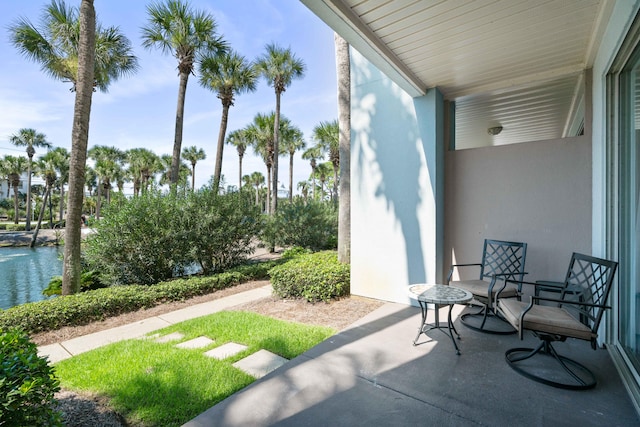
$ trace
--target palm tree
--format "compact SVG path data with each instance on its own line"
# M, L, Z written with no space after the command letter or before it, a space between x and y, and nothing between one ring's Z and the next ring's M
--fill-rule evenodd
M107 198L107 204L110 200L111 178L117 173L117 169L122 167L121 163L125 158L125 154L120 150L115 147L101 146L93 146L88 152L89 157L95 161L94 168L98 177L97 192L97 197L96 218L100 219L101 203L101 195L103 189Z
M278 162L279 150L280 113L281 109L280 104L282 94L291 83L294 78L301 78L304 76L305 66L304 62L293 54L290 49L284 49L274 44L267 44L266 51L256 62L256 66L260 73L275 90L276 98L275 120L273 127L273 171L271 213L275 214L277 207Z
M338 33L334 33L334 39L338 87L338 118L340 135L339 140L340 178L339 201L338 251L338 260L342 263L350 263L350 132L350 111L351 107L350 94L351 81L350 76L350 64L349 45Z
M9 140L14 146L25 146L28 157L27 180L27 192L26 215L25 231L31 231L31 183L32 167L33 157L35 153L35 147L41 147L50 148L51 144L46 140L46 136L42 133L37 132L35 129L29 128L23 128L18 131L18 133L10 136Z
M191 146L183 149L182 154L182 158L187 161L191 163L192 169L191 175L192 179L192 190L195 191L195 171L196 163L201 160L206 160L206 155L203 149L199 149L195 146Z
M97 187L97 174L93 168L87 165L85 167L85 184L88 195L91 196L93 195L93 189Z
M135 148L127 151L126 154L126 159L129 165L128 172L133 182L134 196L139 196L141 189L144 193L148 189L149 179L161 169L160 159L156 154L149 150L144 148Z
M308 200L308 195L309 185L308 181L301 181L297 183L297 188L301 193L305 201L305 204Z
M251 124L245 128L245 134L247 138L251 143L255 154L260 156L263 160L267 169L267 213L270 213L270 198L272 169L274 152L273 149L273 133L272 128L275 118L275 113L268 115L258 113Z
M316 146L312 146L302 153L302 158L305 160L309 160L312 171L311 175L312 179L312 197L315 201L316 197L316 185L315 180L316 176L317 160L322 159L323 157L320 147Z
M40 229L47 201L51 195L51 192L54 184L58 177L57 174L57 163L59 163L60 152L50 151L40 158L36 164L36 173L45 179L45 192L38 217L36 228L32 236L30 247L34 246Z
M322 151L328 154L329 160L333 166L334 178L334 184L333 193L334 201L337 194L337 190L339 167L340 160L339 153L339 138L340 134L339 130L338 121L335 120L330 122L323 121L313 129L313 138Z
M332 171L332 167L331 162L325 162L317 165L314 174L320 182L320 186L321 194L320 200L324 202L325 196L325 190L324 183L328 180L330 176Z
M4 159L5 166L10 184L14 192L14 223L18 225L19 215L19 205L18 188L20 184L20 178L21 174L27 171L27 158L22 157L6 155Z
M41 70L55 79L72 83L72 91L76 90L79 73L79 60L80 30L79 11L77 7L69 6L62 0L53 0L44 9L39 25L35 27L27 18L22 18L9 27L12 43L24 56L41 64ZM118 27L103 28L98 22L94 30L95 42L94 74L92 86L105 93L111 83L126 75L133 74L138 68L137 58L133 55L131 43Z
M81 233L84 190L84 176L86 161L92 93L96 75L94 71L96 67L96 21L93 0L82 0L80 8L80 21L77 68L77 76L72 136L69 183L68 208L68 213L65 226L65 236L62 289L62 295L74 294L80 291L81 267Z
M249 181L251 185L255 187L256 195L256 205L259 206L260 204L259 195L260 189L265 182L265 177L261 173L256 171L249 175Z
M237 150L239 161L239 189L242 190L242 184L243 180L242 169L243 158L246 151L246 148L250 145L247 136L245 129L240 129L231 132L227 137L226 143L231 144L235 146Z
M289 200L291 203L293 196L293 172L294 156L297 151L304 149L306 145L304 140L302 131L297 127L287 124L287 126L283 126L281 137L282 137L282 146L284 151L289 153Z
M8 198L10 194L10 184L9 173L7 164L6 160L6 156L3 156L3 158L0 158L0 180L6 180L7 182L7 193L6 197Z
M217 55L208 55L203 58L200 64L200 85L217 93L217 97L222 101L222 111L216 155L213 187L217 189L220 180L222 164L224 144L230 106L234 105L235 96L245 92L253 92L256 88L258 75L254 67L245 58L234 51L230 51Z
M60 191L59 219L62 221L64 217L64 204L65 196L64 189L69 180L70 158L70 153L65 148L57 147L46 154L52 153L52 157L58 176L57 181Z
M172 53L178 60L178 69L180 78L171 171L171 183L176 184L178 180L181 150L185 97L189 74L194 73L194 67L199 55L203 53L212 54L225 52L227 48L226 42L216 34L216 23L213 16L203 11L193 10L188 3L177 0L166 0L165 3L154 3L146 7L149 17L148 26L142 29L143 47L148 48L158 48L164 53Z
M167 154L165 154L160 156L160 159L158 172L160 173L159 184L162 185L171 185L172 156ZM185 163L181 161L179 171L179 177L176 185L186 188L188 184L188 178L191 173L190 169Z

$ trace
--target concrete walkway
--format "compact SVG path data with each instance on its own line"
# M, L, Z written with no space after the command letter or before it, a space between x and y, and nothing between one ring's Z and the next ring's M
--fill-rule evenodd
M215 313L234 306L270 296L272 292L271 285L262 287L215 300L191 306L183 309L148 318L140 321L49 345L39 346L38 355L48 357L50 362L54 363L91 350L116 342L129 339L142 337L149 333L183 321Z

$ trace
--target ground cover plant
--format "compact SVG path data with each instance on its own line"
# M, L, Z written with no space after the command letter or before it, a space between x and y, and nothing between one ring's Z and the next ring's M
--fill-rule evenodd
M289 359L297 356L335 333L331 328L305 325L278 320L247 312L222 312L177 324L159 331L162 336L177 331L184 335L183 341L205 335L216 342L209 347L197 349L180 349L175 347L176 342L160 343L150 339L124 341L91 351L60 362L54 366L63 387L67 389L97 393L108 397L114 409L124 415L130 424L150 426L176 426L181 425L220 401L254 381L253 377L233 367L233 363L262 348ZM203 352L231 341L248 346L247 350L222 361L204 356Z

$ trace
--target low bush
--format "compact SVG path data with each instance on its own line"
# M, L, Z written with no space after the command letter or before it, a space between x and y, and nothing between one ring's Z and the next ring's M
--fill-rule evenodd
M104 212L104 216L96 225L96 232L86 239L85 252L90 269L98 270L108 282L119 284L151 284L183 274L186 269L199 265L205 274L217 273L244 262L254 249L253 243L262 229L262 215L249 198L242 194L217 195L208 188L195 192L165 194L151 191L138 197L113 203Z
M0 426L63 426L61 414L54 409L55 402L54 395L60 389L58 380L55 376L53 368L49 366L45 358L38 357L36 345L30 340L27 334L15 328L4 330L0 327Z
M269 270L277 264L271 261L264 263L232 269L227 272L209 276L200 276L173 280L150 286L135 285L115 286L79 293L74 295L55 297L48 300L19 305L0 312L0 328L18 327L30 334L58 329L64 326L78 326L121 314L155 306L164 302L179 301L229 287L244 281L264 278Z
M190 194L182 208L184 212L181 218L182 222L181 229L190 248L190 253L195 262L199 264L205 274L220 272L244 262L254 250L253 242L262 230L263 226L263 216L252 200L243 193L231 193L223 195L218 195L209 188Z
M276 266L269 271L273 288L275 294L283 298L303 298L310 302L325 301L350 294L350 265L337 262L337 253L333 251L325 251L316 253L299 255L280 265Z
M97 232L90 235L86 241L86 257L91 269L99 270L107 281L122 285L135 284L147 285L170 279L189 263L188 253L190 248L187 241L173 227L180 219L180 203L177 195L149 191L149 192L119 204L115 203L104 209L104 216L96 226Z
M337 248L338 212L333 203L321 202L311 200L306 202L299 197L290 202L285 202L279 205L276 215L270 218L264 233L262 240L270 244L285 247L297 246L315 251Z
M25 231L26 229L26 225L24 224L6 224L5 226L5 230L8 231Z

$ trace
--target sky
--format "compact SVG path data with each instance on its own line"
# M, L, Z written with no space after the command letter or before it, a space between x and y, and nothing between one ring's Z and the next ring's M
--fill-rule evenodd
M282 95L280 112L303 132L307 147L314 144L311 138L313 128L322 121L337 119L336 80L333 31L297 0L189 0L191 7L213 14L219 32L231 47L251 61L262 55L266 44L273 43L291 50L306 66L305 77L294 80ZM138 57L140 68L136 75L123 77L110 85L108 93L94 92L93 96L89 135L89 148L96 145L114 146L122 150L141 147L150 149L159 155L172 153L174 139L178 86L177 59L156 49L150 50L142 48L141 28L149 22L146 7L152 0L95 0L97 19L103 26L118 26L131 42L134 54ZM4 58L0 71L0 155L22 155L25 148L12 146L8 138L23 128L33 128L44 134L54 146L70 149L74 96L70 90L70 84L55 80L41 71L40 65L23 57L11 43L8 27L19 18L27 18L37 26L45 5L50 3L45 0L0 0L0 57ZM196 165L196 189L206 184L213 174L216 148L221 116L221 104L215 93L199 85L197 72L189 78L186 96L182 148L192 146L204 149L207 158ZM257 113L267 114L275 110L275 92L262 77L255 92L238 95L230 110L227 132L243 128L251 122ZM225 144L222 171L226 185L238 185L238 156L235 147ZM243 161L243 175L258 171L267 176L263 160L248 149ZM294 161L294 194L298 182L307 180L312 169L298 152ZM288 157L281 157L279 163L279 187L289 185ZM79 6L80 0L67 0L67 4ZM45 150L36 148L36 158Z

